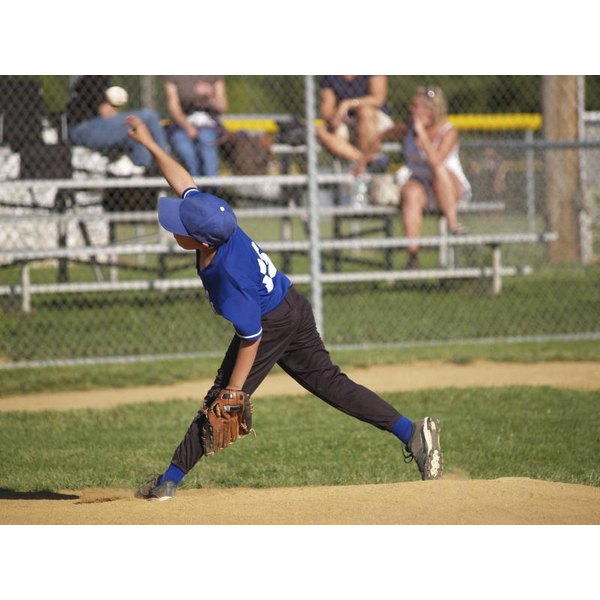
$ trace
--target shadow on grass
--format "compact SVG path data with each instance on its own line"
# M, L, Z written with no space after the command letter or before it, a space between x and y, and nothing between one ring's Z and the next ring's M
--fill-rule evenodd
M74 500L79 499L79 495L69 494L63 494L46 490L42 491L26 492L17 491L8 489L0 488L0 500Z

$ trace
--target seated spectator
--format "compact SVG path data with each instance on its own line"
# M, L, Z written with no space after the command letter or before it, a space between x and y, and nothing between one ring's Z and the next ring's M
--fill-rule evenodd
M387 101L387 76L326 75L321 81L320 90L320 114L325 123L317 128L317 139L331 154L355 164L353 171L357 174L367 171L372 172L384 172L389 162L386 156L378 154L380 145L379 134L393 125Z
M76 79L71 91L67 107L67 120L69 141L73 144L101 152L124 151L135 166L147 168L153 164L153 158L146 148L129 137L124 121L128 115L136 115L146 123L160 146L168 152L168 142L157 113L151 109L121 110L127 99L127 95L121 91L121 97L106 92L112 88L109 75L83 75ZM132 171L142 173L142 169Z
M418 87L413 95L410 106L410 117L404 122L400 122L380 136L381 140L402 140L406 166L400 170L403 174L400 194L402 216L405 236L411 238L421 236L424 211L439 209L446 218L450 233L457 235L467 231L457 220L457 207L459 203L468 201L472 195L471 186L464 173L459 157L459 133L447 119L447 104L442 90L438 87ZM410 269L418 268L418 245L408 247L409 257L405 268Z
M164 80L166 103L172 122L168 130L171 143L175 152L192 176L214 176L218 174L218 140L222 131L219 120L220 116L229 109L225 82L223 76L197 75L165 75Z

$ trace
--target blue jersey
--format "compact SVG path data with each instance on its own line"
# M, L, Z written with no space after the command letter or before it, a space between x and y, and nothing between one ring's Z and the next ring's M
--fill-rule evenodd
M200 269L200 256L197 250L197 269L211 304L215 312L231 322L237 335L244 340L253 341L258 340L262 334L261 317L277 307L285 296L291 284L288 277L277 270L269 258L255 242L238 226L229 240L219 247L211 263L205 269Z

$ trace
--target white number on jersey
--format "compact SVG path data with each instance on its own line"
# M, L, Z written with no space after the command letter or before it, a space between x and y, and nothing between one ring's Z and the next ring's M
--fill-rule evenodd
M269 293L273 290L274 286L273 279L277 272L277 270L266 253L262 252L255 242L252 242L252 246L258 255L258 264L260 272L264 276L262 281Z

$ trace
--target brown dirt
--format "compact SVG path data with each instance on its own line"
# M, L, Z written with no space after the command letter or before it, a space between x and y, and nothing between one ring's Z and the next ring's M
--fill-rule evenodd
M522 524L600 524L600 488L519 478L503 478L495 480L470 480L468 474L458 472L448 465L445 476L441 481L376 485L271 489L215 489L179 490L175 499L168 502L146 502L134 499L131 490L107 489L66 490L45 494L0 491L1 510L0 524L235 524ZM583 389L600 389L600 363L553 363L523 364L479 362L464 365L426 363L347 370L351 377L379 392L426 388L525 385L539 385ZM87 408L104 408L127 402L151 402L180 398L199 397L210 383L206 381L194 381L172 386L145 387L0 398L0 411ZM288 376L273 373L254 395L303 393Z

